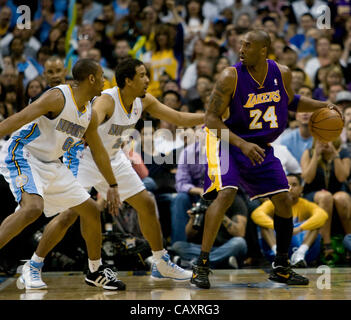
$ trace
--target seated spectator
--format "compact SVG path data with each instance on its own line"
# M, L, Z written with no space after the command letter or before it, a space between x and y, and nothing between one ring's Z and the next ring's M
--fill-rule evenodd
M347 139L346 134L346 126L351 119L351 92L346 91L342 91L336 94L336 104L342 108L344 119L345 126L342 132L340 137L341 137L343 143L345 143Z
M204 111L207 99L210 95L213 88L213 83L212 78L206 75L199 75L196 81L196 83L195 87L189 89L187 93L186 99L187 99L190 110L193 112L198 111L196 110Z
M187 47L193 47L193 41L196 41L198 37L205 38L210 25L210 20L205 18L202 13L203 1L199 0L186 0L186 11L184 21L184 42L186 47L185 50L187 51L190 49Z
M153 96L157 97L161 97L162 93L160 87L160 77L163 72L167 72L168 75L173 79L178 79L179 75L179 67L182 62L177 60L177 55L175 47L175 40L171 36L171 31L169 26L165 25L159 25L155 31L155 48L143 56L143 62L149 66L150 72L150 84L148 90Z
M336 97L336 104L339 106L344 109L351 106L351 92L347 91L344 90L344 91L339 92Z
M351 197L346 191L345 183L350 174L351 162L351 156L347 149L341 147L341 140L339 137L337 140L325 144L317 140L314 140L312 147L307 150L305 150L301 159L302 177L305 180L304 193L305 198L316 203L328 213L328 219L325 225L322 227L320 232L323 238L324 250L324 258L331 259L333 254L333 250L331 246L331 231L333 211L334 206L343 228L346 234L351 233L351 220L349 214L351 207Z
M329 65L331 61L330 60L329 54L330 46L330 42L329 38L325 35L326 36L321 36L317 39L316 44L316 48L317 56L310 59L307 62L304 69L306 73L312 81L315 81L315 77L318 69L323 66Z
M44 88L42 82L37 79L32 79L34 80L29 81L26 87L25 92L25 105L28 105L30 100L42 93L44 90Z
M221 72L227 67L231 66L230 59L225 56L220 56L216 62L214 68L214 81L216 81Z
M298 91L297 93L303 96L305 96L311 98L312 98L313 92L312 93L312 88L310 86L306 85L302 85Z
M221 46L221 55L226 57L230 60L230 65L234 65L238 61L239 51L238 39L237 32L234 25L231 24L226 27L226 29L225 33L226 39L225 43Z
M291 86L294 92L294 93L298 93L299 89L306 83L306 74L303 69L297 68L295 68L291 70L292 74Z
M321 208L314 203L302 198L301 196L303 188L302 184L301 176L296 174L288 174L287 177L290 187L290 192L292 203L293 220L294 224L293 235L290 246L289 253L292 267L305 267L318 258L320 251L320 236L317 230L322 227L326 222L328 218L328 214ZM253 211L251 217L258 226L259 240L262 251L267 259L272 262L276 254L276 239L273 225L274 205L269 199Z
M24 45L21 37L14 37L9 45L10 49L10 53L13 65L16 67L19 73L23 73L24 77L23 82L25 86L29 81L33 79L42 73L42 69L35 60L31 58L27 58L24 54Z
M310 131L308 127L309 120L312 113L306 113L296 112L296 119L298 123L298 128L295 129L283 135L279 140L280 144L285 145L298 162L300 162L301 157L304 151L312 146L313 139L311 135Z
M242 265L247 252L247 245L244 239L248 214L246 204L241 196L238 193L233 203L227 211L224 217L213 247L210 252L210 267L215 269L218 268L223 268L227 269L228 267L236 269ZM190 267L193 262L197 259L201 251L201 246L204 224L204 216L207 204L203 202L205 205L204 210L195 211L188 210L189 219L185 228L185 232L187 237L187 241L177 241L172 246L172 250L180 257L181 265Z
M311 14L306 12L300 18L300 20L301 32L296 33L292 38L290 38L289 42L300 50L304 50L304 44L308 37L307 34L309 30L315 26L315 20ZM300 52L299 57L299 58L303 58L306 56ZM315 52L313 47L313 52L312 56L315 56Z
M168 90L163 93L163 95L162 99L164 104L178 111L180 110L181 106L181 98L178 92L172 90Z
M105 67L102 66L102 67L104 74L104 86L103 90L110 88L111 88L117 85L114 73L112 69ZM101 59L102 59L100 50L96 48L90 48L87 52L87 58L89 58L101 64Z
M333 65L331 65L326 71L325 77L322 81L322 85L321 87L317 87L313 92L313 98L319 100L324 101L328 100L329 91L331 86L337 84L342 86L344 81L343 74L341 68L337 66Z
M291 69L293 69L297 67L298 58L298 54L296 49L294 47L290 46L285 46L283 50L282 58L281 59L281 63L286 65Z
M336 102L336 98L337 94L345 89L343 85L339 84L332 84L329 89L328 93L328 97L327 101L332 103L335 104Z
M199 127L196 135L199 139L182 150L179 156L179 160L175 179L177 195L173 200L171 206L172 228L171 237L171 242L172 244L178 241L186 241L185 227L189 219L187 212L192 206L192 204L198 202L203 191L203 186L206 160L205 157L205 136L203 131Z

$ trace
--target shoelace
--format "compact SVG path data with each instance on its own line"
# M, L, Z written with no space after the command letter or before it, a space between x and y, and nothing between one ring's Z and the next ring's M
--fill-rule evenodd
M167 264L172 268L172 272L175 273L179 272L183 272L184 270L176 264L171 261L169 254L167 254L163 255L167 258Z
M40 280L40 269L38 269L31 265L30 268L30 272L31 276L33 279L34 280Z
M208 275L213 272L211 270L211 269L207 267L197 266L196 267L196 272L198 275L198 279L203 280L208 280Z
M119 281L118 280L116 273L111 269L109 268L105 268L103 271L104 276L110 281L115 282Z
M170 261L172 260L168 260L168 265L172 267L174 272L178 271L179 272L183 272L183 269L176 264L172 262Z

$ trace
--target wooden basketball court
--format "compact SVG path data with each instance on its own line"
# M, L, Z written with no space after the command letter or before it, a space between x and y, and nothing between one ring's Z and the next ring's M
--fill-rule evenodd
M307 286L289 286L282 284L273 283L267 280L269 270L259 269L225 270L214 270L210 278L212 286L210 290L201 289L191 286L189 282L153 281L150 277L149 272L139 275L132 272L119 272L119 278L127 284L127 290L120 292L107 291L86 285L84 281L84 275L80 272L44 272L42 277L49 287L44 290L19 290L16 285L17 276L4 279L0 284L0 300L351 300L351 268L313 269L299 269L300 274L307 275L311 283Z

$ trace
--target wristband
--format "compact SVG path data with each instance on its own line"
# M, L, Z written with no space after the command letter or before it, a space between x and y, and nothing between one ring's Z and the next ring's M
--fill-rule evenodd
M288 109L291 111L292 111L296 112L297 110L298 104L300 100L301 96L302 95L294 94L294 96L292 102L288 105Z
M118 184L116 182L115 184L111 184L110 187L111 188L118 187Z

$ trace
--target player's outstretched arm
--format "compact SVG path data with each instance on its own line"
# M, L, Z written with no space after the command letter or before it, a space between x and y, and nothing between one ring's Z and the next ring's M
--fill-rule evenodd
M312 99L307 97L301 96L294 94L292 89L291 84L292 75L289 67L282 65L278 65L281 72L285 88L288 94L289 100L289 108L291 111L304 112L313 112L320 108L324 108L328 107L329 108L334 109L342 116L341 112L336 106L329 102L321 101Z
M143 99L143 104L144 110L148 112L152 117L169 122L169 123L173 123L178 126L188 127L192 127L204 123L204 114L181 112L177 111L167 106L156 99L156 98L149 94Z
M222 116L228 107L231 98L234 92L234 86L237 80L237 76L233 67L225 68L220 75L211 94L208 108L205 115L205 123L208 128L221 139L224 139L229 136L229 143L240 148L243 153L250 159L254 166L255 162L262 163L265 155L264 150L257 145L246 141L228 129L222 120Z
M43 115L51 113L54 118L62 111L65 102L61 90L57 89L53 89L43 94L40 98L29 105L19 112L14 114L6 119L0 123L0 138L10 134L30 122Z
M102 142L97 130L98 127L97 122L97 115L95 110L93 108L91 121L85 133L85 139L89 146L94 160L99 170L102 174L110 186L110 187L107 193L107 201L109 208L110 213L116 215L118 214L118 209L120 205L120 201L117 187L117 183L112 169L111 164L110 158Z

